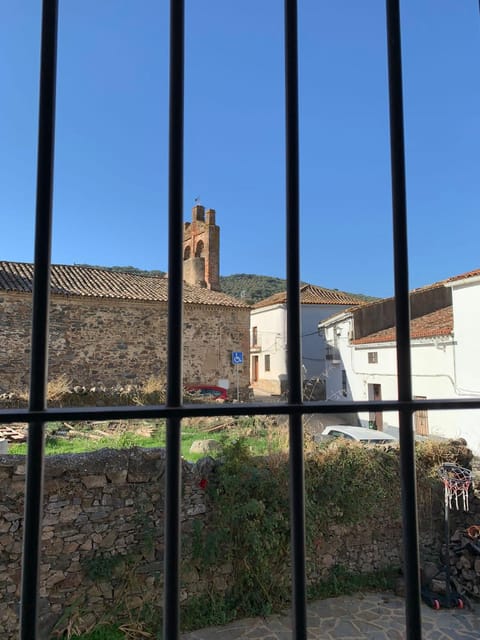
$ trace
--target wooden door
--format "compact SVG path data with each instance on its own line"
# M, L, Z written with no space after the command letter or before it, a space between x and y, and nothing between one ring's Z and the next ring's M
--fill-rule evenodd
M259 358L258 356L257 356L253 356L252 359L252 382L254 382L258 381Z
M428 418L428 412L425 410L417 410L414 414L414 427L416 434L425 436L429 435ZM426 397L422 396L414 396L414 399L426 399Z
M369 418L369 422L374 428L378 430L383 431L383 412L370 412ZM370 400L378 401L382 399L381 384L369 384L368 394Z

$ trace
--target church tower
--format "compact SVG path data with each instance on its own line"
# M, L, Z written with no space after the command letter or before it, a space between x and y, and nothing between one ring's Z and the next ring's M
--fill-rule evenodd
M206 209L198 204L192 208L192 222L184 223L183 255L184 259L184 279L188 284L205 287L215 291L220 291L219 258L219 228L215 223L215 209Z

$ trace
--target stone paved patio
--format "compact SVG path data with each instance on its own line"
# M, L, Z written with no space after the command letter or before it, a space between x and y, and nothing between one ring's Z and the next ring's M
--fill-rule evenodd
M321 600L308 605L308 620L309 638L323 640L400 640L404 639L404 600L391 594L368 593ZM267 618L253 618L241 620L221 627L214 627L183 634L181 640L237 640L241 639L258 640L288 640L292 637L289 615L274 615ZM471 610L447 609L436 611L422 604L422 617L423 639L428 640L478 640L480 636L480 612Z

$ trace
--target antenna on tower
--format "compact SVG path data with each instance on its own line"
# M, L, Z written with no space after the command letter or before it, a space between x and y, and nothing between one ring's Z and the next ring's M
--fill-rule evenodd
M197 198L196 196L194 200L195 204L195 205L199 205L200 203L200 196L197 196Z

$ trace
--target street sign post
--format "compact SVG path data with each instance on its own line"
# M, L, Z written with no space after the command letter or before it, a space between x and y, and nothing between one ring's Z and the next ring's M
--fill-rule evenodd
M239 351L233 351L232 354L232 364L234 365L236 374L237 397L237 401L239 401L239 376L238 365L244 364L243 363L243 352Z
M232 353L232 364L235 365L243 364L243 352L239 351L235 351L233 352Z

